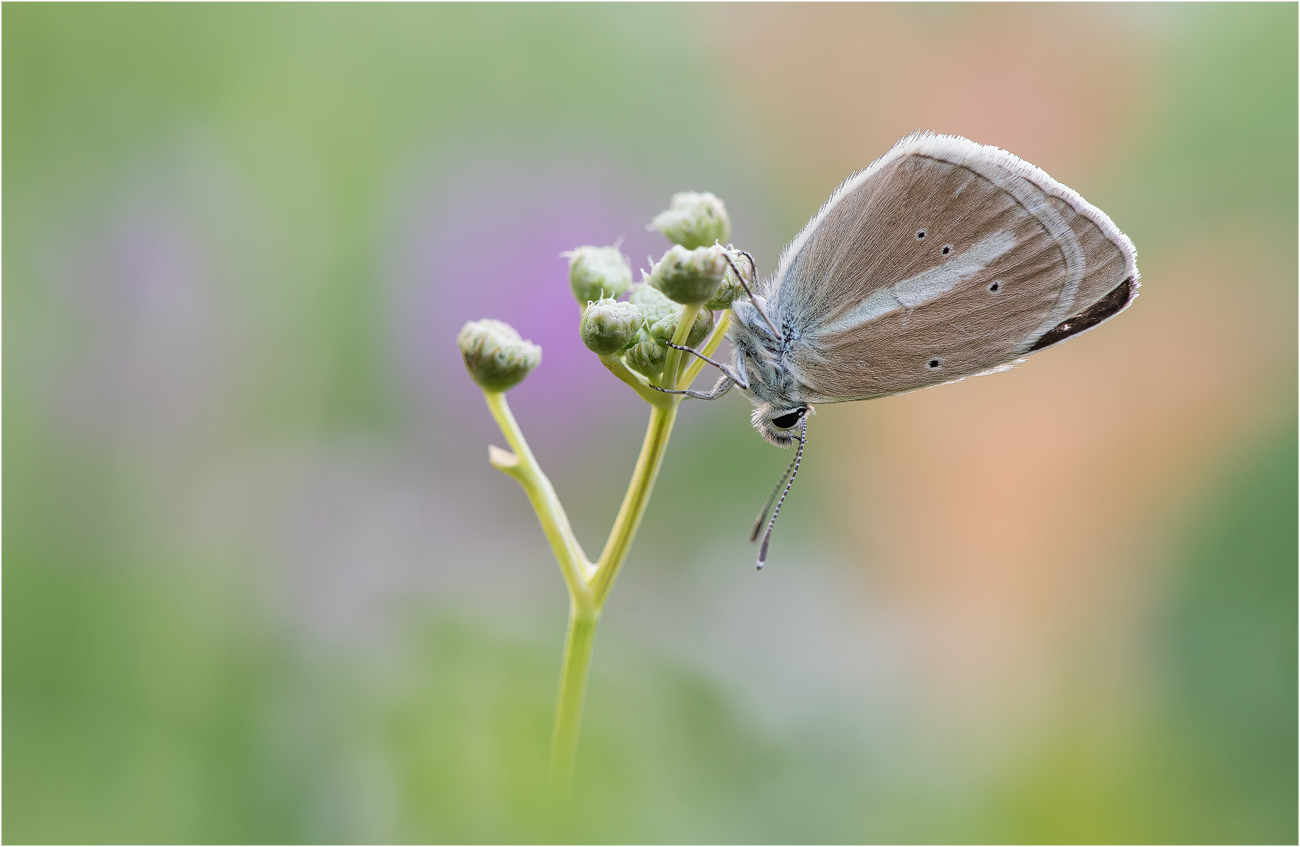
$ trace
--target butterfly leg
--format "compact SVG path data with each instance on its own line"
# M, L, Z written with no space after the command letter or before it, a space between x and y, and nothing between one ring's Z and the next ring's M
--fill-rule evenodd
M683 394L690 398L706 400L715 400L726 394L735 384L730 377L723 375L709 392L698 391L693 389L679 390L670 390L652 384L648 387L661 392L672 394Z
M709 357L690 347L667 342L668 347L689 353L718 368L730 381L743 388L748 388L748 381L727 365Z
M783 335L765 311L760 301L755 296L744 276L734 263L729 253L724 251L723 257L737 278L749 299L750 303L767 324L776 339L783 340ZM756 271L753 258L748 253L744 253L748 259L752 269Z

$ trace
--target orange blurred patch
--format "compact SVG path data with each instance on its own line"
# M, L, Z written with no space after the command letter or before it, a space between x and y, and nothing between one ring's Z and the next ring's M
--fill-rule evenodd
M826 527L872 574L877 589L921 618L917 677L951 693L990 689L995 680L1028 675L1050 681L1054 656L1080 638L1127 660L1141 645L1133 643L1148 589L1161 575L1176 522L1212 481L1288 411L1287 381L1294 376L1294 294L1281 286L1265 284L1283 274L1276 265L1243 266L1242 256L1267 255L1243 233L1229 241L1242 250L1230 256L1207 249L1145 254L1143 292L1128 312L1093 332L1035 356L1014 371L882 401L823 408L816 424L815 449L833 452L842 513L826 518Z
M854 169L865 167L904 134L920 128L958 134L1008 149L1066 182L1111 155L1114 143L1135 143L1139 126L1158 96L1157 53L1140 15L1121 6L1031 5L762 4L736 16L729 6L711 7L716 31L728 33L717 53L719 71L740 107L730 121L754 128L749 137L776 163L779 182L791 195L811 204Z

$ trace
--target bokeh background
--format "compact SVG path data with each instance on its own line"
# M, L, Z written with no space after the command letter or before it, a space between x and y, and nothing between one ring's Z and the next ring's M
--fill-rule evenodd
M3 9L3 836L6 841L1296 842L1297 834L1297 9L1294 4L1014 5L5 5ZM561 578L521 491L486 463L486 445L503 441L459 362L453 336L466 319L505 318L545 349L543 365L510 399L588 550L599 550L629 475L647 415L643 404L581 348L561 250L619 240L638 267L667 246L644 226L677 189L713 190L729 203L736 238L770 274L780 249L842 179L918 127L966 135L1031 160L1108 212L1138 245L1143 293L1123 318L1007 373L897 398L819 409L805 464L761 575L753 570L748 524L788 459L751 431L743 397L685 406L648 514L598 634L572 813L555 811L542 791L567 604Z

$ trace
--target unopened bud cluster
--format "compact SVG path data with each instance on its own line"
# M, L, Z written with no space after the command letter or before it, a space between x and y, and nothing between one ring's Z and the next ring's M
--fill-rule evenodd
M716 323L714 312L726 309L745 292L736 279L727 250L720 243L730 235L730 221L723 202L710 193L685 192L674 195L668 210L655 217L651 226L675 243L652 268L644 284L631 289L624 301L617 299L630 288L631 269L617 248L584 246L566 254L570 261L570 285L577 300L585 306L580 326L580 336L587 347L601 356L620 356L629 368L648 377L658 376L663 370L671 341L679 327L684 305L701 306L684 342L693 347L702 344Z
M711 193L684 192L673 195L669 209L656 216L651 225L674 244L654 265L643 284L633 288L631 267L617 247L581 246L567 253L571 291L583 309L579 332L585 346L602 356L619 356L629 368L650 378L663 372L671 341L677 334L685 306L700 306L684 341L687 346L699 347L716 325L714 312L724 310L745 293L732 267L736 255L721 245L730 237L730 222L724 203ZM468 373L487 392L504 392L521 382L541 361L541 348L524 339L509 325L492 319L466 323L457 339Z

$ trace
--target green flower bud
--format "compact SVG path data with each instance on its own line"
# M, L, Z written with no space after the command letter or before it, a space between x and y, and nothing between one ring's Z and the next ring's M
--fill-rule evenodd
M717 246L689 250L679 245L674 245L654 267L650 276L650 284L676 303L688 303L703 304L715 295L728 269L724 248Z
M685 342L686 346L695 347L702 343L714 326L714 318L712 312L702 308L697 314L694 322ZM648 326L649 335L656 340L664 344L671 341L679 325L682 315L680 310L674 315L663 318Z
M729 266L727 272L720 287L711 299L705 304L704 308L715 311L720 311L730 308L733 302L739 298L747 296L743 287Z
M584 312L580 327L580 334L584 344L595 353L602 355L616 354L629 346L636 340L638 332L644 323L644 318L639 308L631 302L620 302L607 298L589 304Z
M648 285L644 285L633 290L628 297L628 301L636 305L640 310L645 319L647 324L655 322L661 318L680 313L679 305L671 301L658 290Z
M723 202L711 193L682 192L673 195L669 209L659 214L653 219L651 227L663 234L676 244L691 249L727 241L730 234L730 221Z
M642 329L638 334L634 344L625 351L623 358L628 367L647 377L655 377L662 372L669 349L654 338L650 336Z
M466 323L456 339L470 377L485 391L504 392L521 382L541 361L541 347L522 339L515 329L502 321L486 319Z
M580 305L604 298L616 298L624 293L630 287L632 280L631 268L619 250L613 247L582 246L565 254L570 260L570 281L573 292Z

